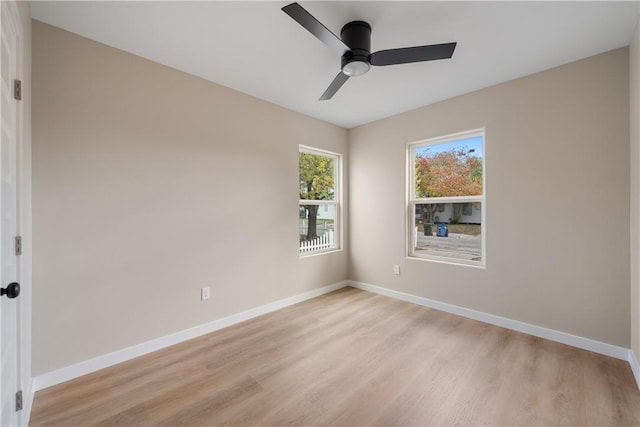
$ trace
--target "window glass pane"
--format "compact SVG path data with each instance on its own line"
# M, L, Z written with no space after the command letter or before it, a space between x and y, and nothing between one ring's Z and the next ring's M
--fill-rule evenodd
M325 204L323 205L299 205L299 222L300 252L303 253L336 248L335 222L336 218L336 204Z
M415 161L414 189L416 198L466 196L483 195L482 160L483 146L482 135L444 143L417 146L412 149Z
M299 178L300 200L335 200L335 159L329 156L300 152L299 155Z
M481 216L482 202L464 203L460 202L439 204L435 203L416 204L413 238L414 254L418 256L422 255L444 257L462 260L475 261L481 262Z

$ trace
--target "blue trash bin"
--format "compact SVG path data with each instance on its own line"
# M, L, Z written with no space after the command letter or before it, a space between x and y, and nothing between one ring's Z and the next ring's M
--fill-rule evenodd
M448 237L448 227L446 224L440 223L438 224L437 225L437 237Z

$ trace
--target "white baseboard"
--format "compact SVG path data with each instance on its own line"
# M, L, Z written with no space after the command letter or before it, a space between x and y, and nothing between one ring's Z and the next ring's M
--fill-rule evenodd
M640 389L640 365L634 353L629 349L558 331L462 307L355 281L344 281L270 303L208 323L100 356L35 377L24 397L24 412L30 415L34 392L152 352L241 322L333 291L344 287L349 286L469 318L535 336L627 361L630 365Z
M558 331L474 310L417 296L388 289L360 282L350 281L350 286L360 289L431 308L502 327L579 348L623 360L629 360L629 349Z
M632 350L628 350L628 361L634 375L637 384L639 389L640 389L640 365L636 356Z
M176 344L199 336L204 335L277 310L336 290L349 285L347 280L270 303L198 326L155 339L110 353L34 377L34 392L96 371Z

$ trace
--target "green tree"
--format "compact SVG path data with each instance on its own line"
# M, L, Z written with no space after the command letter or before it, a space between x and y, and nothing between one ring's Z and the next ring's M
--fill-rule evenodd
M330 157L307 153L299 152L299 178L300 200L333 200L335 187L334 176L334 160ZM306 211L308 222L306 240L312 240L317 238L317 214L319 206L316 204L302 205Z
M471 151L464 147L434 154L424 153L415 156L415 189L416 197L422 198L482 195L482 159L471 155ZM421 205L423 217L427 223L433 222L433 218L437 208L437 204ZM461 212L454 212L454 218L461 216ZM454 205L454 211L456 207L460 210L461 206Z

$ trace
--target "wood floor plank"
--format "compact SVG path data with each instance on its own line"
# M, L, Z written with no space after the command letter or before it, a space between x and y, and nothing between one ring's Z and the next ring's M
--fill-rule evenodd
M350 288L346 288L123 363L35 393L30 426L190 426L311 425L318 426L388 425L587 426L640 426L640 392L626 362L439 311Z

